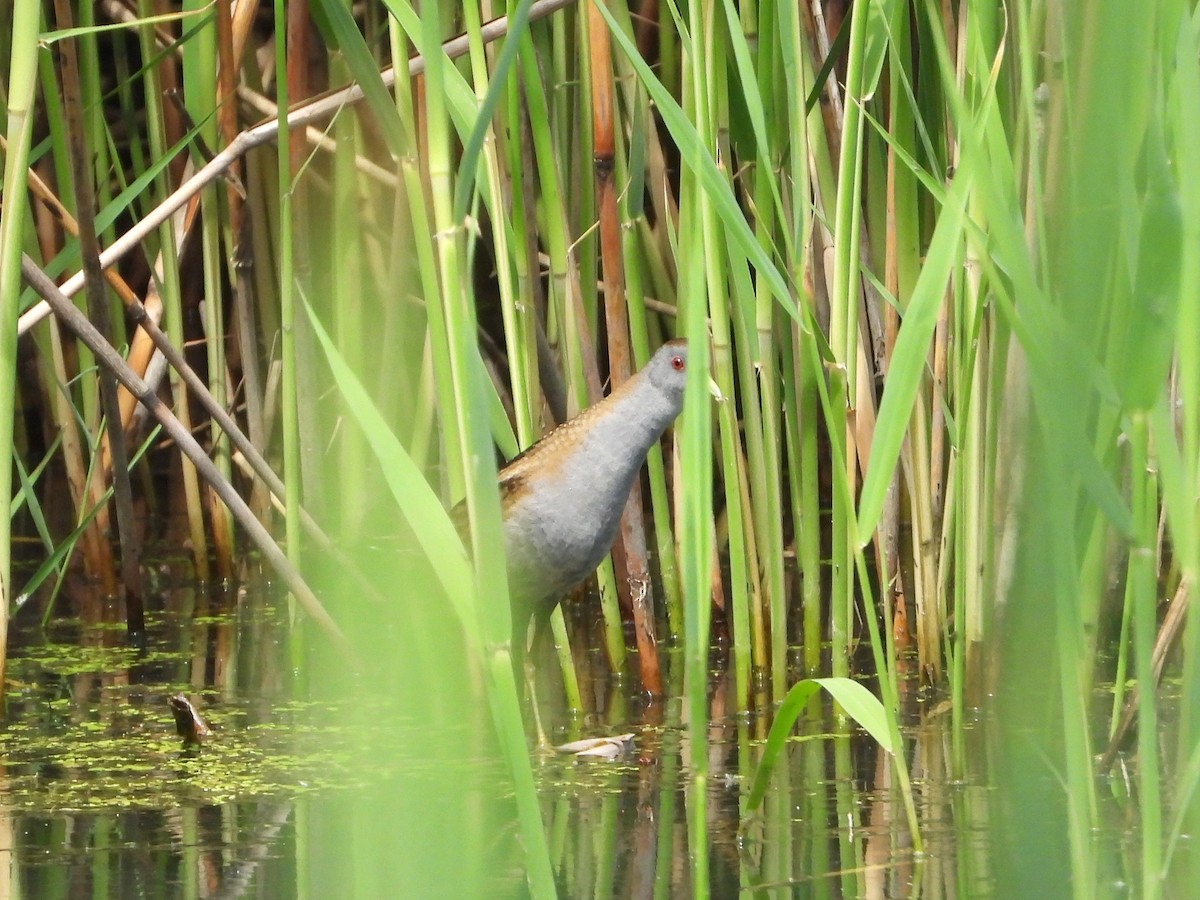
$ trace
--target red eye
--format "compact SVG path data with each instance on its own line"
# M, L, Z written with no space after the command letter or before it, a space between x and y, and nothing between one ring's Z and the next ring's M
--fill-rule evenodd
M685 361L683 357L677 355L672 357L671 363L674 369L678 371L683 371L685 368Z

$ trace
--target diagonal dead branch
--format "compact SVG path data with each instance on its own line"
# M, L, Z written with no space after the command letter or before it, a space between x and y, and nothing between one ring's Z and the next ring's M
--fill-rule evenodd
M204 450L144 380L135 374L116 350L102 338L99 332L50 279L27 255L22 255L22 274L27 283L43 298L61 322L73 332L91 350L99 364L110 371L155 417L217 494L305 610L351 660L355 655L348 641L300 574L229 482L224 479Z

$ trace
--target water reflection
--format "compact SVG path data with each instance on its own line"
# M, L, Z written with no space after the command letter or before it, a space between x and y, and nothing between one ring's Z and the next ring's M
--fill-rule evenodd
M351 719L319 707L289 703L286 607L241 593L202 594L187 586L164 591L150 620L150 648L141 656L125 647L115 611L83 589L71 598L75 607L46 634L27 624L14 641L8 688L8 725L0 735L0 842L11 864L0 868L0 897L255 896L524 896L526 891L506 775L489 748L488 722L451 714L457 729L438 729L403 705L376 708L355 696ZM715 653L709 691L707 824L713 897L980 897L990 892L985 829L990 799L984 784L979 729L965 728L956 745L945 708L908 693L905 732L925 853L916 855L889 756L819 703L800 722L761 809L748 810L747 796L770 723L769 711L738 715L731 671ZM553 741L635 732L633 751L613 761L539 754L535 767L552 860L562 896L676 897L692 894L686 821L687 746L679 653L667 649L662 656L669 699L653 702L609 678L599 652L582 654L578 666L588 711L575 716L562 709L551 660L541 665L538 694ZM196 702L215 732L201 748L186 752L176 732L169 699L180 692Z
M0 843L8 865L0 864L0 897L243 897L253 886L271 884L274 896L294 896L296 880L295 802L316 766L313 758L296 755L295 719L282 693L284 667L278 656L283 618L231 591L198 592L190 584L161 591L149 620L151 640L144 654L127 647L118 610L88 585L74 583L57 598L56 615L44 631L32 604L18 613L11 636L6 697L6 724L0 735ZM168 698L184 694L208 710L218 737L202 754L187 751L176 730Z
M270 885L271 896L295 896L295 846L292 802L261 803L241 802L204 806L188 806L162 811L145 809L119 813L7 813L0 817L0 831L11 864L0 868L0 894L6 897L58 898L65 897L245 897L254 884Z
M948 709L910 696L906 735L924 852L915 855L902 798L893 784L891 757L857 729L837 720L825 695L799 723L761 809L748 810L746 800L770 724L770 712L739 716L732 711L733 675L717 656L709 689L707 837L713 896L861 898L921 897L948 898L989 896L985 833L988 794L980 771L955 772ZM662 656L674 698L660 704L594 690L597 708L578 720L557 709L555 740L583 733L638 732L636 751L626 762L548 758L539 767L544 813L563 896L675 897L691 895L685 800L688 752L678 680L683 658L670 651Z

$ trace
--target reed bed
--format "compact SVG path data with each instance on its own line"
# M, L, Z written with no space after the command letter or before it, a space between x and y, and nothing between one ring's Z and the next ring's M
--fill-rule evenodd
M477 715L493 723L485 744L508 762L530 890L546 897L555 890L513 677L496 482L497 464L637 370L665 337L687 336L691 363L686 411L630 502L614 554L598 571L598 619L610 669L661 695L660 648L677 642L684 650L692 885L705 887L706 677L713 634L728 635L739 711L798 702L823 679L870 675L880 702L878 729L916 847L921 846L899 717L912 687L948 693L955 724L951 766L967 771L965 730L981 708L997 725L988 751L1004 801L994 807L997 894L1055 889L1091 898L1111 874L1093 835L1115 804L1135 825L1140 846L1123 870L1151 897L1197 882L1186 839L1199 826L1197 629L1184 614L1200 560L1196 507L1200 470L1200 19L1191 5L1165 0L1129 10L1042 4L675 2L343 3L42 5L16 0L2 55L7 113L0 253L0 489L14 500L0 568L9 613L77 567L126 600L130 636L138 635L140 517L169 504L186 514L195 577L228 580L261 558L278 571L296 602L293 659L310 684L337 677L328 647L389 690L423 689L414 707L439 722ZM11 580L11 534L37 534L48 560L27 585ZM568 705L582 707L567 630L558 611L552 624ZM147 432L133 399L158 408L171 440L126 466ZM42 511L52 491L69 497L72 521L49 526ZM461 501L471 525L465 547L445 511ZM171 486L157 493L146 468L156 462Z

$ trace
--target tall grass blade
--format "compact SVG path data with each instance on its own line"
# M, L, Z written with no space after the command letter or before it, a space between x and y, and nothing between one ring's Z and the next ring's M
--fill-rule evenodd
M887 382L877 420L874 440L870 450L871 463L863 482L858 511L858 543L863 547L872 539L912 413L913 401L926 372L930 341L949 278L962 253L961 237L966 204L971 187L970 170L960 167L950 188L926 255L926 259L907 307L888 369Z

